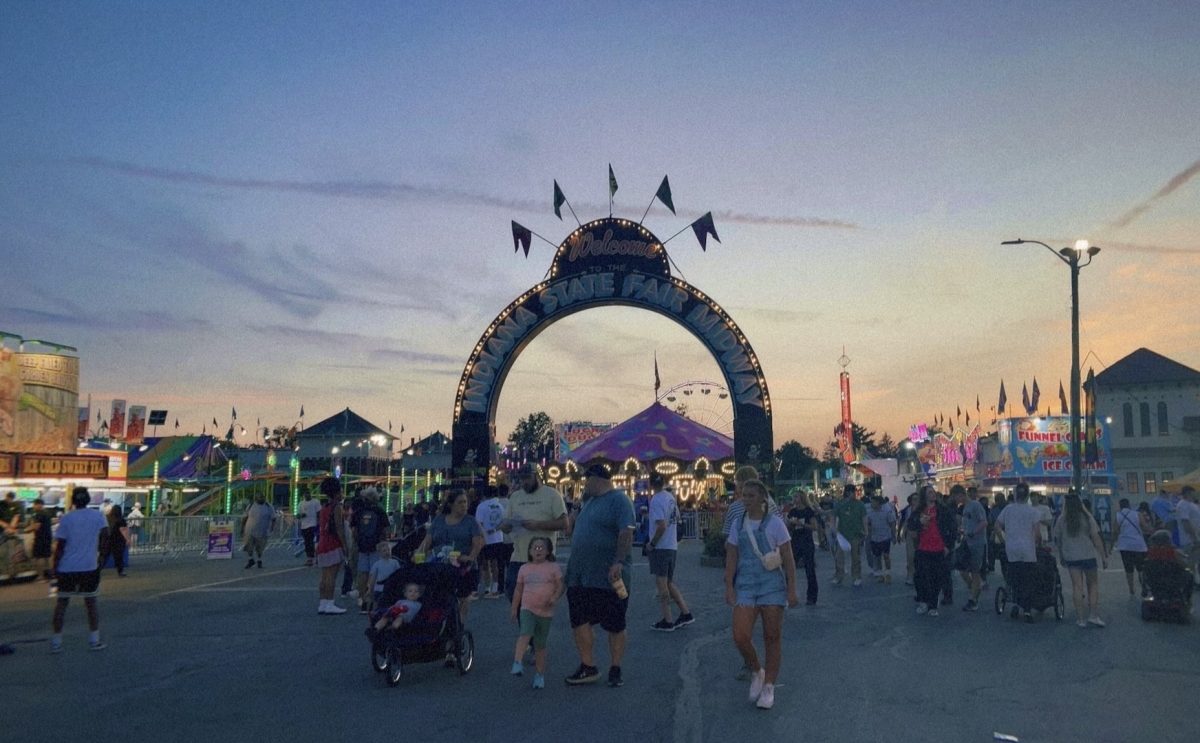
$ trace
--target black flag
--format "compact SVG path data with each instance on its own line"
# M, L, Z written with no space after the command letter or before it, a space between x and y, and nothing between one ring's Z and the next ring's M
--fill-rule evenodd
M175 422L175 430L178 430L180 425L178 419L176 419Z
M1069 406L1062 381L1060 380L1059 396L1061 415L1069 415Z
M998 414L1004 414L1006 406L1007 400L1004 384L1002 379L1000 390L997 411Z
M554 207L554 211L557 217L562 221L561 211L561 207L566 200L564 195L556 180L554 180L553 186L554 190L553 201Z
M1034 377L1031 393L1031 408L1035 414L1039 406L1040 396L1040 392L1036 377Z
M708 212L691 224L691 226L702 248L702 251L706 251L707 242L707 238L709 234L719 243L721 242L715 230L711 212Z
M302 404L299 414L299 418L303 418L305 414L304 407Z
M672 196L667 176L665 174L662 182L655 195L674 215L676 213L673 204Z
M213 421L214 428L218 426L217 420L214 416Z
M232 407L232 420L236 420L237 416L236 407Z
M618 184L610 163L608 168L610 195L610 199L614 196L618 189Z
M531 231L512 220L512 232L514 244L514 252L523 247L525 256L528 257L530 248L532 235Z

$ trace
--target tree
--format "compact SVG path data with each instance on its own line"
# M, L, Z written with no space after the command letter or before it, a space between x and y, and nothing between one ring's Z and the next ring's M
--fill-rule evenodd
M809 476L812 470L820 464L812 450L795 440L788 440L775 453L776 460L780 463L778 477L782 480L799 480Z
M890 434L884 433L880 439L876 451L878 457L885 458L896 458L898 454L898 445L892 438Z
M544 412L537 412L520 419L507 441L516 448L519 452L531 454L538 458L546 458L553 449L555 439L552 419Z

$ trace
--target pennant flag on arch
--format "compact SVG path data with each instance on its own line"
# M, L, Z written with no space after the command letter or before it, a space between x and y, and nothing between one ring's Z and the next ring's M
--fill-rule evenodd
M512 222L512 232L514 244L514 253L519 249L523 248L525 257L528 257L531 243L532 235L531 231L513 220Z
M719 244L721 241L715 229L711 212L708 212L691 224L693 230L699 243L701 244L702 251L706 251L707 243L707 238L710 234Z

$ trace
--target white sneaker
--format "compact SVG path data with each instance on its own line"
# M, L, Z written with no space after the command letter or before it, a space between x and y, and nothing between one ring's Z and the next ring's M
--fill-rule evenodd
M751 674L751 681L749 693L749 701L754 702L759 700L764 688L765 680L765 669L761 668L758 671Z
M756 701L756 707L760 709L772 709L774 701L774 684L764 684L760 694Z
M916 615L923 615L927 613L928 609L927 605L923 603L918 603L916 607Z
M853 582L853 586L858 587L862 585L862 583L861 579L855 579Z

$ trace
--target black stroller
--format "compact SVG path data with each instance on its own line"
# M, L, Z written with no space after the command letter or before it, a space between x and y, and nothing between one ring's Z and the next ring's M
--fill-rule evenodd
M1180 563L1157 560L1148 560L1144 563L1143 574L1145 594L1141 606L1141 615L1143 620L1175 621L1181 624L1189 624L1191 617L1191 596L1193 588L1193 574Z
M1055 619L1061 621L1065 614L1065 601L1057 562L1051 550L1043 547L1038 551L1036 567L1031 576L1030 599L1030 609L1040 613L1053 607ZM996 614L1002 615L1013 594L1010 566L1002 547L999 553L1004 584L996 588L994 601ZM1020 609L1014 602L1011 608L1012 617L1016 618Z
M458 596L462 582L462 571L456 566L443 563L406 565L387 579L377 607L371 615L366 633L371 643L371 665L375 671L384 673L389 686L396 686L402 677L404 663L426 663L445 660L448 667L456 667L460 674L466 674L473 666L475 646L472 633L463 627L458 606ZM420 610L412 622L395 629L374 630L374 625L403 594L404 588L409 582L424 586Z

